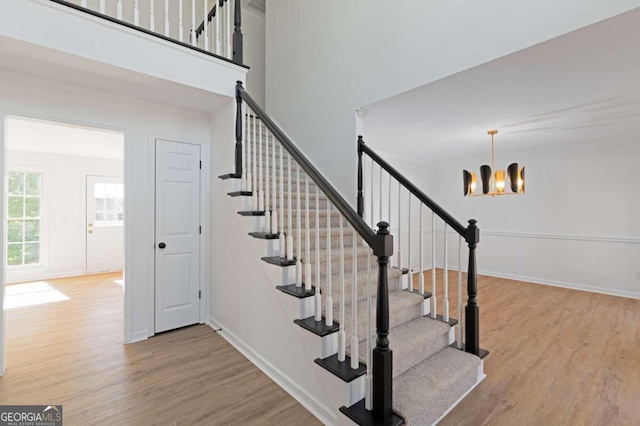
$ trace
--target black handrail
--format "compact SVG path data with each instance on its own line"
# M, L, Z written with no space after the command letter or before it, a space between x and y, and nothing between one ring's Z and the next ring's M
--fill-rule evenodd
M307 158L298 149L288 137L271 119L266 113L243 88L241 82L238 82L237 89L237 95L241 97L256 115L293 158L303 169L322 191L333 204L367 243L376 252L381 239L376 238L376 234L362 218L323 176Z
M450 226L460 235L464 237L467 241L468 234L467 230L464 226L429 197L374 151L364 143L362 136L358 136L358 154L365 153L373 160L377 163L402 185L406 188L417 198L426 205L437 215ZM361 179L358 183L358 199L362 197ZM362 205L359 201L359 205Z

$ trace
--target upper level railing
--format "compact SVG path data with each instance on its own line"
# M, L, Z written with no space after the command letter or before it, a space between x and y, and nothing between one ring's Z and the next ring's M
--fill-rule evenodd
M241 0L217 0L211 9L207 0L48 0L53 2L73 8L110 21L222 59L243 66L243 38L241 30Z

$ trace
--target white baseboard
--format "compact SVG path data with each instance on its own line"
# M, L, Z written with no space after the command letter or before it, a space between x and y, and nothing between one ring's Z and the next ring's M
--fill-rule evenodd
M243 355L277 384L281 387L308 410L324 424L329 425L336 423L336 413L329 407L317 403L317 401L302 388L298 384L246 344L223 325L210 316L207 316L207 324L219 334Z
M146 330L141 330L143 331L138 331L134 333L132 333L131 338L131 340L127 341L125 341L125 344L135 343L141 341L148 339L148 331Z

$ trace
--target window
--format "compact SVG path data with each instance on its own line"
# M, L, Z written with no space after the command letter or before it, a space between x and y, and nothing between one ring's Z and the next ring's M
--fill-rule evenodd
M112 183L96 182L94 185L94 222L95 226L123 226L123 196L124 188L122 183Z
M40 264L41 258L40 248L41 244L40 236L41 226L41 200L42 174L33 172L9 171L8 206L7 233L7 266L36 265Z

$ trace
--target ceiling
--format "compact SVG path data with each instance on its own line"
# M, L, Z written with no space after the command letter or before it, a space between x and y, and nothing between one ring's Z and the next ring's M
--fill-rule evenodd
M86 157L119 160L124 160L124 136L122 132L91 128L61 123L17 117L8 117L6 125L7 139L7 149L10 150L68 155Z
M380 151L428 162L443 161L490 155L490 140L486 130L497 128L496 153L505 153L550 148L564 145L603 142L640 142L640 13L640 8L595 24L365 107L368 112L365 121L367 143Z

